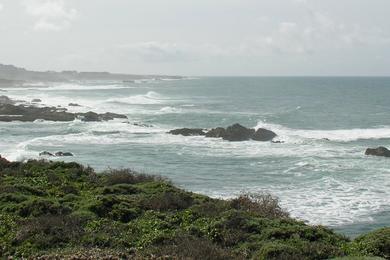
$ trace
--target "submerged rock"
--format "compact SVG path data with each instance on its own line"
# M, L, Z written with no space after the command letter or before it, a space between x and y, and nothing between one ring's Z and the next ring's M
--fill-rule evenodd
M35 103L39 103L43 101L40 99L34 99L30 102Z
M377 148L369 148L365 151L365 155L381 156L384 157L390 157L390 150L384 147L379 147Z
M182 129L177 129L169 131L168 133L174 135L192 136L203 136L207 134L202 130L204 129L193 128L195 129L187 128L180 128Z
M60 152L56 152L55 155L55 156L59 157L63 157L66 156L66 157L70 156L74 156L72 153L68 152L64 152L58 151Z
M224 140L233 141L243 141L250 140L254 134L256 130L247 128L239 124L234 124L234 125L227 127L225 133L222 137Z
M76 103L69 103L68 106L78 107L82 106Z
M259 128L254 134L252 137L253 140L260 141L271 141L277 136L274 132L263 128Z

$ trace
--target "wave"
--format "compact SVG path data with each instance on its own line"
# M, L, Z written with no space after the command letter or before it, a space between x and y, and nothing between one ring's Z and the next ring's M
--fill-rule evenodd
M106 102L113 103L121 103L133 105L141 105L156 104L160 104L162 103L167 99L158 93L153 91L150 91L143 95L137 95L121 98L111 98L106 100Z
M390 127L383 127L362 129L349 129L327 130L319 130L297 129L288 128L281 125L262 122L259 122L255 128L266 128L271 130L278 134L279 139L286 141L293 141L299 139L308 139L325 140L341 142L348 142L360 140L379 139L390 139Z

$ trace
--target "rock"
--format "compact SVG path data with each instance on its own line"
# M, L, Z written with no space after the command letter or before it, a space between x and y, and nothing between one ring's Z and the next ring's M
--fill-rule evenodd
M76 103L69 103L68 106L78 107L82 106Z
M39 156L53 156L55 155L47 151L42 151L44 152L39 153Z
M225 140L232 141L243 141L250 140L254 134L256 130L247 128L239 124L235 124L226 128L226 131L222 138Z
M116 118L123 119L127 119L127 116L125 115L113 113L107 112L105 114L101 114L99 115L101 120L103 121L107 121L112 120Z
M169 131L168 133L174 135L192 136L204 136L206 133L202 130L204 129L200 129L194 128L196 129L184 128L180 128L182 129L177 129Z
M15 121L15 120L25 122L33 122L40 119L48 121L60 121L65 122L72 121L77 118L81 118L81 120L86 121L106 121L111 120L115 118L128 118L124 115L112 113L98 114L93 112L81 113L76 113L76 114L68 112L66 108L46 107L40 107L19 105L17 106L10 104L0 104L0 121L6 122Z
M285 142L283 141L278 141L280 140L276 141L271 141L272 143L281 144Z
M254 134L252 137L253 140L260 141L270 141L277 136L274 132L263 128L259 128Z
M61 157L66 156L74 156L72 153L68 152L63 152L59 151L61 152L57 152L56 151L55 156Z
M226 129L221 127L216 127L218 128L211 129L211 130L207 132L205 136L209 138L222 138L226 133Z
M0 98L0 104L4 104L11 105L15 103L15 102L8 97L3 95L1 95Z
M40 99L34 99L30 102L35 103L39 103L43 101Z
M379 147L377 148L369 148L365 151L365 155L381 156L386 157L390 157L390 150L384 147Z
M99 115L97 113L93 112L89 111L91 112L84 113L86 114L81 115L81 120L87 122L99 121Z

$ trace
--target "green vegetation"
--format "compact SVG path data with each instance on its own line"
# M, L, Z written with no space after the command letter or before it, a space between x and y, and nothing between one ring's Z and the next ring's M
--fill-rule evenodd
M129 258L142 259L147 258L184 259L327 259L348 256L352 259L365 259L361 256L375 256L389 258L389 246L390 232L389 227L358 238L351 242L346 238L322 226L310 226L291 218L279 207L277 199L265 194L253 195L244 195L229 201L215 199L181 190L163 178L135 173L130 170L112 170L97 175L92 169L75 163L31 161L25 163L9 162L0 158L0 257L14 256L18 257L79 258L88 256L92 258Z

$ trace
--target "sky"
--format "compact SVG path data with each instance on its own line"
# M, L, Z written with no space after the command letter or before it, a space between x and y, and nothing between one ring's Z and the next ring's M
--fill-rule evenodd
M113 0L0 0L0 63L11 64L33 70L57 70L104 71L137 74L160 74L206 76L390 76L390 0L384 0Z

